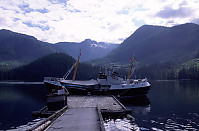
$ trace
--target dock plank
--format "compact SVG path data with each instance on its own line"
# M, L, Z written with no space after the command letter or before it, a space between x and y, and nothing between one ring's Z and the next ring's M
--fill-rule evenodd
M100 123L98 114L96 108L72 108L74 109L70 109L67 111L51 125L47 130L48 131L61 131L65 130L70 131L83 131L81 130L90 131L100 131Z
M85 107L90 108L95 108L111 110L113 111L124 110L124 108L111 96L68 96L68 104L69 108L81 108Z
M101 118L101 112L99 116L99 110L105 112L124 112L127 110L126 109L119 101L115 100L115 98L111 96L68 96L67 100L68 110L64 112L62 116L55 120L47 130L48 131L60 131L64 130L73 131L81 131L79 130L94 131L103 130L103 121Z

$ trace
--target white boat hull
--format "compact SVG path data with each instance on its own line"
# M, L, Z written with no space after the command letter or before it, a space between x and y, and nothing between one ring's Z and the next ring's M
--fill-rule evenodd
M150 85L147 81L146 79L140 80L134 80L134 82L130 82L125 81L121 82L119 81L118 83L114 82L114 81L111 83L115 83L117 84L111 84L106 82L104 82L108 80L99 79L101 80L98 79L98 84L96 80L82 81L77 81L65 80L54 82L48 81L44 81L45 84L49 90L53 90L51 89L59 85L60 86L65 86L65 88L70 92L68 93L77 95L75 94L87 95L89 91L90 92L93 94L108 94L126 96L133 96L146 95L150 89Z

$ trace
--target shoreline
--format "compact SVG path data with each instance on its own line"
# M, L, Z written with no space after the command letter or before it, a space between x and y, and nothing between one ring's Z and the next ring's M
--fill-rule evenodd
M154 80L157 81L199 81L199 80L193 79L176 79L172 80Z
M19 81L0 81L0 84L44 84L44 82L33 82Z

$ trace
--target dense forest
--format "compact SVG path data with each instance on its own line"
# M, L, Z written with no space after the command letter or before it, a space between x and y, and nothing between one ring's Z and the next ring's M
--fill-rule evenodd
M193 59L187 62L182 64L177 71L177 78L180 79L190 79L199 80L199 58L194 58L196 59Z
M75 62L75 59L70 56L63 53L54 53L56 54L51 54L38 59L34 61L29 64L25 65L22 66L9 71L1 71L0 74L1 74L0 77L1 80L16 80L35 81L43 81L44 77L63 77L66 72L70 69ZM90 65L84 63L80 63L77 72L76 79L82 80L91 79L97 78L99 70L99 68L98 67L94 67ZM72 78L72 74L73 72L72 71L70 75L69 75L68 79L70 79Z
M43 81L44 77L63 77L63 76L75 62L74 58L70 56L63 53L54 53L56 54L51 54L38 59L34 61L29 64L16 68L12 70L0 70L0 80L13 80L34 81ZM174 64L170 63L162 63L158 64L156 63L139 67L137 67L136 63L132 70L136 69L135 70L135 73L134 71L132 78L142 78L146 77L149 79L169 80L178 79L186 79L199 80L199 58L196 58L191 60L184 63L177 68L176 68ZM82 80L95 79L98 77L98 74L102 67L92 66L89 64L84 63L80 63L78 69L76 79ZM109 68L109 70L113 71L113 70L117 72L124 78L128 75L129 67L124 68L122 67L117 69L113 68ZM73 72L72 71L68 78L69 79L73 78L72 77Z
M168 80L172 80L176 79L183 80L199 80L199 58L196 58L189 60L181 65L176 67L176 65L172 63L163 63L146 65L139 68L136 68L134 75L134 77L136 76L140 78L147 77L151 79Z

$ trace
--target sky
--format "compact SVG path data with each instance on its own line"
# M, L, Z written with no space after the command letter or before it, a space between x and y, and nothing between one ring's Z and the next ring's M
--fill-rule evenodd
M100 42L116 43L120 44L125 39L135 32L141 25L155 25L171 27L177 25L187 23L194 23L199 24L199 0L0 0L0 29L5 29L33 36L39 40L52 43L63 42L81 42L88 38Z

